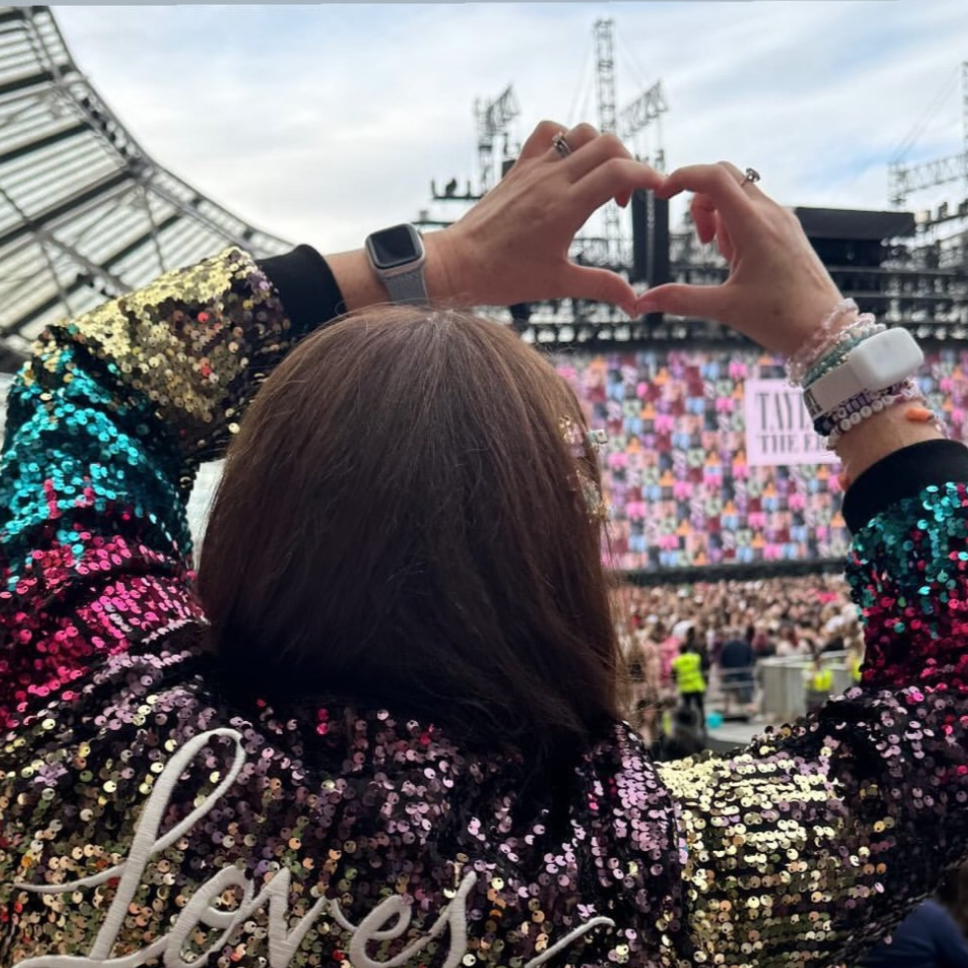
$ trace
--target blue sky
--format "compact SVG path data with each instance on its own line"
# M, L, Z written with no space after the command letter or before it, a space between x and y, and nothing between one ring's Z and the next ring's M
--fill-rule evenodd
M958 0L771 0L697 3L402 4L285 6L57 7L59 22L79 65L144 146L172 170L261 227L327 251L358 246L368 232L429 209L429 181L475 178L477 165L472 110L474 97L492 97L513 82L523 112L513 132L521 140L540 119L596 121L591 29L598 16L615 20L619 107L661 78L670 107L660 134L670 165L725 158L760 169L764 188L786 204L887 207L887 162L915 126L927 121L907 157L912 160L962 151L960 64L968 55L968 5ZM914 208L965 197L966 187L957 185L911 200ZM635 146L643 154L656 148L654 137Z

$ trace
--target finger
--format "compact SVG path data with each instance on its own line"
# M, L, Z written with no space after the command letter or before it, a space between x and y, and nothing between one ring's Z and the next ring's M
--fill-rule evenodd
M589 214L612 198L624 192L631 192L637 189L656 190L663 182L663 176L648 165L628 158L611 158L598 166L574 185L569 197Z
M651 289L638 298L635 308L638 314L665 313L681 317L725 320L729 313L731 294L728 290L728 284L716 286L693 286L673 283L659 286Z
M596 139L600 137L600 132L593 125L586 123L582 123L565 132L565 139L573 153L578 151Z
M588 173L612 158L632 159L632 155L618 137L613 134L600 135L586 143L579 149L573 151L572 155L565 159L563 164L572 181L577 181Z
M552 143L546 154L546 160L556 162L569 161L576 152L601 136L598 131L593 125L582 123L569 130L560 127L552 136L552 140L558 135L562 136L569 150L565 155Z
M716 213L711 201L707 195L697 194L692 197L690 209L693 220L696 227L697 235L701 243L708 244L713 241L716 235Z
M748 178L746 171L741 171L738 167L727 161L721 161L719 164L726 168L738 182L741 188L749 197L762 200L769 197L758 187L757 180Z
M716 217L716 241L720 252L727 261L732 265L734 254L734 248L727 225L723 219L717 214Z
M567 289L566 295L575 298L603 302L621 307L630 315L634 313L637 295L629 283L622 277L610 270L602 268L585 267L569 264L564 278Z
M540 157L546 154L555 135L565 130L565 126L554 121L546 120L538 124L526 141L519 154L518 161L527 160Z
M730 219L748 213L750 209L751 196L744 191L736 177L736 170L723 164L689 166L678 169L667 176L663 184L656 192L659 197L670 198L684 191L690 191L708 196L710 205Z

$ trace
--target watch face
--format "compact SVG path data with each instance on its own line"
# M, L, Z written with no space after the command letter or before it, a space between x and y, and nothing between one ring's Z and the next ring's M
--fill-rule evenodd
M399 225L373 234L368 239L375 264L379 269L387 270L406 265L420 257L419 241L413 228L408 225Z

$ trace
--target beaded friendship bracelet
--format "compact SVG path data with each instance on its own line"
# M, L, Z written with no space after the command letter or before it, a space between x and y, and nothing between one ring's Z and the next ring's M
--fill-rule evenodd
M856 397L837 408L835 412L838 416L832 428L827 435L826 448L833 450L843 436L874 415L892 406L912 402L926 402L922 393L911 378L884 391L879 391L879 397L869 404L861 404L858 409L839 417L840 411L845 409L857 399ZM939 427L942 427L932 412Z
M791 385L809 387L837 367L845 364L851 352L868 339L888 330L886 326L877 322L872 313L858 314L858 305L851 299L845 299L836 305L807 341L803 343L787 361L786 370ZM912 377L881 390L864 390L814 419L814 431L826 439L826 446L832 450L844 435L874 415L892 406L907 403L922 404L910 408L904 417L911 422L932 422L942 434L946 434L945 427L936 413L928 408L926 399ZM854 318L842 326L845 317L852 314Z
M839 332L836 328L844 316L859 311L855 300L845 299L836 305L829 315L822 321L817 329L790 357L786 366L789 382L796 387L802 385L804 375L811 366L824 352L826 346L832 335L836 338Z
M814 420L814 430L819 436L828 437L841 424L846 421L854 425L882 410L905 388L902 382L881 390L864 390L837 406L833 411L821 415ZM853 419L857 414L858 420Z
M886 325L877 323L874 316L870 314L863 314L852 324L838 334L835 342L830 345L816 361L803 379L802 385L808 387L831 370L845 362L851 350L870 337L886 330Z
M910 422L919 423L931 423L942 436L947 438L948 434L947 429L935 411L930 410L925 406L917 405L909 408L904 417ZM880 409L882 411L896 404L915 402L926 402L920 394L912 396L902 395L893 400L885 399ZM837 429L829 436L826 443L828 449L834 449L839 441L848 431ZM847 429L852 429L857 425L852 425Z

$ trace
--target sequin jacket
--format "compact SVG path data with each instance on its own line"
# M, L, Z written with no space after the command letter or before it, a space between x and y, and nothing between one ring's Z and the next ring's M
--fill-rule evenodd
M0 967L11 968L86 966L456 966L619 965L825 966L854 958L968 852L965 660L968 464L963 447L943 441L891 456L852 487L847 513L856 534L847 569L865 618L869 660L861 687L793 726L769 732L744 751L655 767L630 727L618 723L589 747L568 782L570 800L532 816L516 808L522 777L513 761L464 752L433 726L345 708L233 706L223 698L195 644L202 615L194 597L185 502L198 461L222 448L255 385L313 321L296 319L284 285L239 251L232 250L47 332L11 392L2 484L2 584L0 592Z

